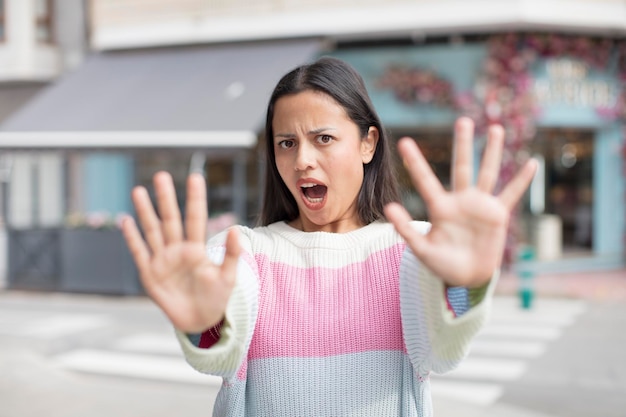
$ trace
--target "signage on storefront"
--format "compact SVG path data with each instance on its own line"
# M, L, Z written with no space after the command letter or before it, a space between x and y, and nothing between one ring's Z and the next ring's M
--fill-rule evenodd
M620 89L609 79L594 75L586 62L568 58L556 58L543 61L543 66L534 82L534 93L539 105L561 105L602 109L612 108L616 105Z

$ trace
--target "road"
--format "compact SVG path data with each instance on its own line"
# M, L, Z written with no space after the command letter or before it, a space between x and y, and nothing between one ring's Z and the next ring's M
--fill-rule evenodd
M142 297L114 297L5 291L0 293L0 417L113 417L161 417L177 415L209 416L221 381L193 371L183 360L168 321L150 301ZM476 340L469 356L457 370L443 376L433 375L432 380L435 415L439 417L465 416L534 417L626 417L626 363L623 359L626 343L626 302L539 297L530 310L520 309L516 298L499 294L495 299L492 318Z

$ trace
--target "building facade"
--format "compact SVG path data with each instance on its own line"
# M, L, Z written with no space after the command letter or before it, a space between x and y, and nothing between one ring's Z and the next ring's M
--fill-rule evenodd
M0 4L0 125L5 123L42 95L60 79L69 74L81 65L88 47L85 1L81 0L65 0L61 2L50 0L2 0ZM63 223L68 200L66 180L67 166L76 164L81 159L65 155L52 147L37 149L22 149L16 152L0 150L0 271L0 287L6 286L10 280L10 267L15 241L12 231L18 229L41 229L44 237L47 230L59 227ZM24 268L47 270L57 262L45 252L40 256L24 256ZM56 242L53 238L47 246L52 247Z
M532 245L546 269L551 261L560 261L561 267L579 268L578 259L589 265L614 265L623 264L625 231L624 134L626 3L620 0L543 1L525 0L502 2L485 0L463 1L352 1L214 1L154 2L103 0L93 2L93 48L103 50L129 50L153 46L223 43L302 37L323 38L325 46L318 54L334 54L352 63L365 78L378 111L395 138L409 133L421 142L443 181L448 180L451 124L459 114L468 114L476 120L480 131L490 122L500 122L508 129L507 152L503 174L508 176L520 158L535 156L540 162L540 172L516 215L511 239ZM419 198L406 185L406 204L412 207L416 217L425 217Z
M351 62L364 76L381 116L396 138L407 134L417 139L444 183L448 181L452 121L460 114L467 114L476 121L479 139L488 123L502 123L508 133L502 173L504 178L511 175L522 159L532 156L540 161L540 169L516 216L512 236L517 242L532 245L540 261L558 261L562 266L569 265L619 264L624 250L624 127L624 42L608 38L546 32L517 32L505 34L494 34L442 42L378 47L347 46L335 50L333 54ZM413 204L416 217L425 217L419 198L408 189L407 204ZM480 145L475 160L479 161Z
M490 0L395 0L379 1L248 0L218 1L194 0L93 0L80 3L90 50L84 63L68 39L64 50L41 56L32 66L43 73L47 67L59 69L77 64L75 74L69 74L0 126L5 143L13 143L11 185L6 206L13 227L64 226L72 215L133 213L128 194L133 184L151 185L151 175L161 168L172 172L180 192L190 170L203 170L208 180L210 209L218 224L225 218L253 225L260 202L263 166L259 145L263 139L263 110L274 82L288 69L322 55L333 55L348 61L363 75L375 105L393 137L414 136L444 183L449 180L452 122L463 113L476 120L479 156L485 127L491 122L503 123L508 135L502 175L506 179L523 159L532 156L540 160L540 171L514 217L508 258L514 262L516 245L527 244L534 248L543 271L624 266L626 223L624 150L626 83L626 2L619 0L520 0L505 2ZM65 143L63 153L44 153L39 172L20 162L20 157L33 159L32 149L45 149L52 139ZM428 218L420 199L402 176L404 202L416 218ZM39 2L3 1L19 16L36 16ZM139 144L141 135L163 138L146 146L119 146L114 143ZM37 42L37 24L30 35L32 50L48 50ZM179 139L199 135L202 145L184 146ZM8 6L0 22L11 20ZM227 145L249 137L243 146ZM103 144L96 150L92 145L102 137ZM39 183L31 178L45 172ZM0 33L9 33L6 23Z
M84 8L81 0L64 1L60 4L51 0L5 0L0 3L0 124L7 120L61 76L72 71L81 64L87 47L87 43ZM2 156L2 172L11 174L16 189L23 188L30 191L18 193L0 204L3 209L0 216L3 223L11 216L16 225L56 225L61 221L63 214L63 158L55 152L33 152ZM41 177L42 183L38 191L30 190L33 176ZM1 181L7 184L7 177Z

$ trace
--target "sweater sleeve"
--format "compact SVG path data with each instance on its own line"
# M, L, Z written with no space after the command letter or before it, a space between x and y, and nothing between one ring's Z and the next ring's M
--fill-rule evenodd
M228 380L236 377L237 373L244 363L253 333L258 309L258 275L256 267L242 241L243 252L238 261L236 283L226 308L225 317L219 330L219 340L208 348L202 348L198 347L200 335L189 335L177 329L175 331L186 360L191 366L200 372L223 377ZM222 264L225 250L223 245L213 246L211 241L207 253L210 259L217 264Z
M451 308L449 297L450 291L440 279L432 274L413 254L407 246L403 254L400 269L400 300L403 331L408 354L415 370L420 377L426 378L430 372L444 373L455 368L468 353L471 342L487 320L491 307L491 299L500 271L495 272L487 286L479 291L468 291L463 289L468 297L467 310L460 315L455 313L455 309Z

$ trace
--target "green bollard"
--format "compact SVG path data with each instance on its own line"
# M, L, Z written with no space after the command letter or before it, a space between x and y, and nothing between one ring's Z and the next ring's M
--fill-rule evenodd
M533 247L529 246L525 246L520 249L518 256L518 275L520 280L518 294L520 298L521 307L524 309L531 309L535 294L533 282L534 278L534 272L530 263L531 261L535 259L535 252Z

